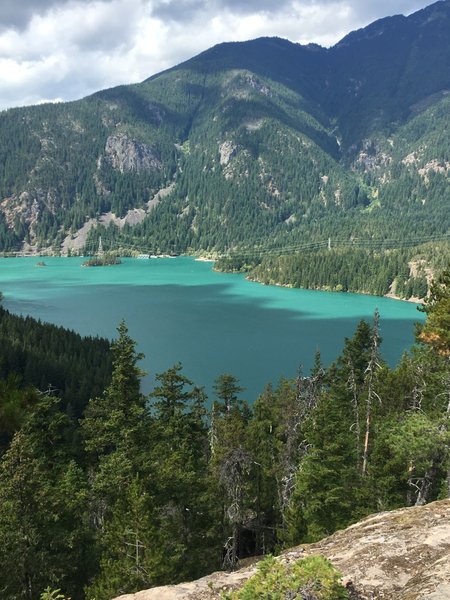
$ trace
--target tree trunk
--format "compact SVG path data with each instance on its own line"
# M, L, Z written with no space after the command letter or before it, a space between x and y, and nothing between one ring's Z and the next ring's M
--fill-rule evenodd
M372 406L374 398L380 399L374 388L375 373L377 368L379 368L379 357L378 353L379 335L379 314L377 309L374 314L374 320L372 334L372 338L370 359L365 374L365 379L367 383L366 419L366 426L364 446L362 468L361 473L364 477L367 473L367 469L369 450L369 441L371 424Z

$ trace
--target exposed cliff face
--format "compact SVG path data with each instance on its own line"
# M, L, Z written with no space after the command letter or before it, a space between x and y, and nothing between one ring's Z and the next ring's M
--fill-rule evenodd
M313 554L325 555L340 570L354 600L450 600L450 499L419 507L406 508L374 515L317 543L297 547L283 554L279 560L291 562ZM255 571L254 565L232 573L216 573L193 582L172 586L161 587L122 596L119 600L205 600L220 599L222 591L239 588Z
M362 599L390 599L404 600L450 598L450 499L421 507L407 508L387 513L382 513L369 517L347 529L305 548L305 552L322 554L331 560L348 581L352 581L355 589ZM299 548L291 554L299 556Z
M0 210L3 214L6 222L11 229L17 228L18 223L26 224L29 235L29 240L33 243L36 238L36 234L35 230L40 220L43 213L54 215L57 210L57 202L55 190L49 189L46 191L40 188L32 188L28 191L25 191L19 194L15 194L10 197L0 201Z
M106 142L105 151L106 156L112 167L122 173L127 172L137 172L156 169L158 170L162 168L162 164L152 148L136 141L123 134L109 136Z

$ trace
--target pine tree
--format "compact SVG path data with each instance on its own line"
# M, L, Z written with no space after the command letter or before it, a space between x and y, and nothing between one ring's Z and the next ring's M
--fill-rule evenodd
M25 420L28 413L33 409L33 405L37 403L37 397L35 391L31 388L21 389L19 376L15 374L10 374L6 380L0 379L0 456L10 443L15 432L18 431Z
M135 475L131 481L121 489L121 493L112 507L101 532L101 542L103 550L99 558L99 571L86 589L86 597L107 600L117 595L140 590L158 583L158 575L165 560L163 548L158 546L158 531L153 499L147 488L147 482L141 481L140 475Z
M97 595L98 600L108 599L112 593L118 593L130 586L135 589L141 585L150 585L154 579L143 577L139 565L128 568L129 544L128 531L134 531L136 519L136 506L142 509L142 504L129 505L136 498L130 491L137 481L146 481L149 475L148 462L152 425L144 395L140 392L140 378L144 375L137 363L143 356L135 351L136 344L129 336L126 326L123 321L118 328L119 338L112 344L113 360L112 381L101 397L92 399L87 407L81 426L84 441L91 491L90 517L96 532L100 569L87 591ZM148 531L145 524L149 517L144 510L140 515L143 528ZM112 568L118 571L113 579L116 589L112 589L112 581L108 583Z
M208 433L206 424L205 393L183 374L181 365L177 364L156 376L157 384L152 394L152 410L155 420L155 433L152 451L152 461L159 466L153 481L155 502L157 507L158 531L156 537L157 543L165 558L159 567L159 576L161 581L177 581L202 574L218 566L217 549L208 474Z
M450 357L450 269L446 269L432 285L430 290L430 294L426 301L422 310L428 315L425 324L418 329L418 339L422 342L431 346L439 354L443 356Z
M295 478L294 497L297 501L299 520L291 526L297 527L298 531L307 531L306 539L318 539L351 522L358 510L358 501L360 482L357 455L360 449L355 452L355 446L358 439L354 434L355 411L361 412L363 407L366 368L370 359L372 332L370 327L364 320L358 324L354 337L350 339L346 339L343 352L334 365L331 366L324 380L325 387L319 395L315 406L305 424L305 437L308 449Z
M277 390L272 389L272 384L268 384L253 406L253 415L249 423L247 435L248 447L253 459L253 464L251 472L251 490L250 495L254 498L251 507L255 515L254 521L255 529L255 554L265 554L275 550L276 537L274 524L279 521L278 472L278 457L280 441L278 433L278 397Z
M83 598L82 589L92 569L92 539L87 520L88 496L85 476L76 462L76 448L74 436L74 424L62 410L58 399L43 397L37 402L33 411L20 431L16 433L10 447L3 456L0 465L0 587L4 600L37 600L44 589L48 586L60 588L75 600Z

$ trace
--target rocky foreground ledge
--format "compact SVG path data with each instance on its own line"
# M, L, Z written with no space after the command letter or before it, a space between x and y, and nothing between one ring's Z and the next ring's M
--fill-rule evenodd
M384 512L369 517L316 543L299 546L282 554L278 559L287 562L295 561L309 555L320 554L328 558L342 572L344 583L350 588L353 600L450 600L450 498L419 507L405 508L390 512ZM158 587L133 594L122 595L117 600L216 600L221 597L221 592L238 588L255 573L257 566L253 565L232 573L217 572L196 581L178 585Z

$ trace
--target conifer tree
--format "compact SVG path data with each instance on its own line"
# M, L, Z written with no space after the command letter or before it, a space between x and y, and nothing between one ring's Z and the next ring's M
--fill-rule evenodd
M450 419L450 268L446 268L432 285L423 309L427 316L424 326L418 327L417 336L419 340L429 346L439 359L438 363L442 364L441 385L445 391L442 395L446 400L443 414L441 414L441 422L439 428L440 433L447 437L447 433L450 429L449 423ZM425 488L420 491L419 498L423 496L427 500L427 488L431 487L438 464L443 461L446 466L446 486L445 495L450 497L450 444L446 443L443 457L441 452L436 453L429 471L425 476L424 481Z
M0 577L1 596L5 600L37 600L44 589L48 586L60 588L75 600L82 599L82 588L92 569L92 538L87 521L87 482L81 469L76 463L76 447L74 441L75 425L61 409L59 400L51 397L44 397L36 401L35 407L20 431L15 434L11 445L2 458L0 465Z
M140 533L135 532L135 525L139 519L144 532L153 531L148 522L150 515L144 508L145 503L135 502L137 496L131 492L140 481L148 481L148 456L151 432L151 421L144 396L140 390L140 378L144 375L137 363L143 356L135 350L136 343L129 337L126 325L123 321L118 328L119 338L112 344L113 360L112 381L101 397L92 399L87 406L81 425L85 448L91 491L90 517L96 533L100 570L87 590L99 600L106 600L114 594L130 588L136 589L142 585L149 585L153 582L152 573L146 578L141 559L130 564L130 531L136 535L140 544L146 546L147 553L151 553L152 547L148 538L142 541ZM137 520L136 513L138 508L141 512Z
M182 372L182 367L179 363L156 376L157 384L151 395L155 431L152 450L152 460L158 467L153 483L158 525L156 540L166 560L159 567L161 580L179 581L194 576L198 576L218 566L217 549L214 524L211 513L213 509L210 496L208 473L208 440L205 403L206 397L203 389L196 387Z
M370 356L371 340L371 328L364 320L358 324L354 337L346 340L342 354L330 368L325 378L325 388L318 397L317 403L305 425L305 436L308 446L308 451L296 475L294 498L301 503L297 512L300 519L295 526L300 531L307 531L306 539L317 539L350 523L357 508L359 476L355 454L355 441L353 427L355 416L355 390L348 386L350 373L353 377L357 398L357 410L362 411L361 401L363 394L365 373ZM292 527L292 513L290 517Z
M274 524L279 521L279 501L277 475L278 457L280 441L278 433L278 391L273 389L272 385L268 384L253 406L253 415L249 423L247 436L249 449L254 461L251 473L251 495L254 499L251 505L255 515L254 519L255 529L255 541L254 554L268 553L274 550L276 542L276 534Z
M425 303L422 310L428 315L425 324L418 329L418 339L422 342L429 345L439 354L443 356L450 357L450 268L442 272L442 273L432 285L430 290L430 294Z

